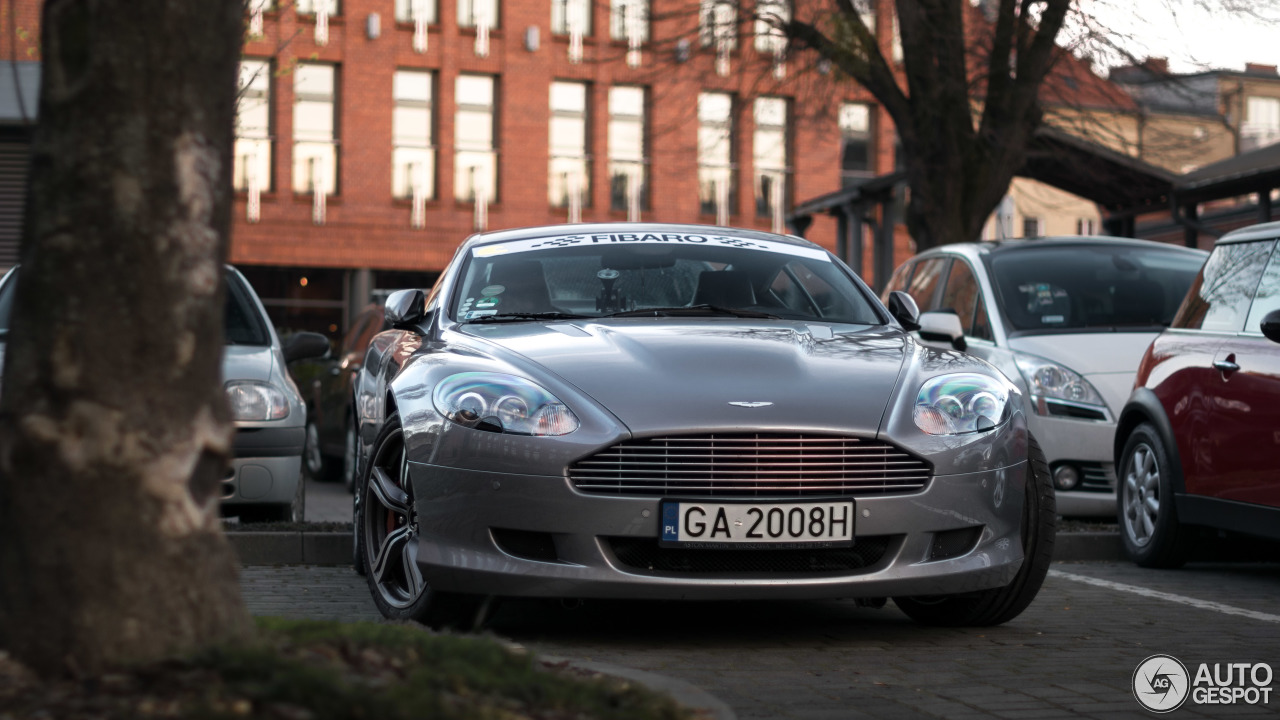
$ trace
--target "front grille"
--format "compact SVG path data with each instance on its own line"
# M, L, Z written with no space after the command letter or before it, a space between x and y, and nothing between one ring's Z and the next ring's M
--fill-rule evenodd
M1082 478L1078 490L1102 493L1109 493L1115 491L1116 478L1114 472L1114 465L1109 463L1091 462L1080 462L1079 466L1082 472Z
M615 537L608 538L611 550L622 565L641 571L671 574L791 574L795 575L845 573L870 569L884 557L893 536L856 537L854 546L847 548L772 550L768 549L714 550L660 547L655 538Z
M853 437L783 434L751 433L649 438L625 441L571 465L568 475L576 488L585 493L636 496L750 497L859 496L917 492L926 486L931 476L931 465L892 445L878 441Z

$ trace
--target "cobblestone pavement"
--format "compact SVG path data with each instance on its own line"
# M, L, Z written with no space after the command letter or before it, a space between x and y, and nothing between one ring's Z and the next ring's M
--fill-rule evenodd
M1164 653L1180 659L1194 675L1199 663L1267 662L1278 671L1272 688L1280 685L1280 563L1194 564L1178 571L1146 571L1124 563L1058 563L1034 605L1012 623L993 629L936 629L914 625L890 603L883 609L858 608L851 601L695 603L590 602L575 611L544 601L507 601L492 616L487 629L541 653L629 667L685 680L731 704L739 718L959 718L1146 717L1131 693L1131 679L1138 664L1150 655ZM244 592L253 613L346 620L378 618L363 579L347 568L256 567L243 569ZM1280 712L1279 696L1267 706L1215 706L1186 704L1170 718L1272 716Z
M343 484L334 482L320 482L308 477L306 481L306 493L305 518L306 522L343 522L350 523L352 519L352 497Z

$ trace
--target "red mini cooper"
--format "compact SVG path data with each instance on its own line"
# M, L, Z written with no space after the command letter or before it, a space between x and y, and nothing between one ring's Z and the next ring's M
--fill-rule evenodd
M1280 221L1237 230L1219 239L1172 323L1149 347L1139 368L1134 390L1118 421L1114 449L1119 478L1118 520L1125 553L1138 564L1149 567L1175 567L1186 561L1197 525L1280 539L1280 248Z

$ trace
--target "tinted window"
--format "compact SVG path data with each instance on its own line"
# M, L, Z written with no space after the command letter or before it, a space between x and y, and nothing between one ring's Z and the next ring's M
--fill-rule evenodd
M270 345L270 337L265 323L250 295L251 291L235 273L227 273L226 309L224 319L225 343L230 344L238 344L266 346Z
M454 299L453 316L463 321L497 314L558 312L597 317L634 310L709 305L763 312L785 318L867 324L882 322L870 299L821 249L762 239L675 234L609 235L523 240L475 248L463 271L459 297Z
M1245 332L1256 333L1261 333L1260 325L1263 319L1268 313L1280 309L1280 253L1273 252L1256 290L1255 296L1244 327Z
M1260 242L1229 244L1215 248L1185 299L1172 326L1180 328L1235 332L1242 330L1254 294L1275 241Z
M1168 326L1203 260L1203 254L1157 245L1144 247L1116 244L1028 245L990 256L990 273L1008 326L1017 331L1104 330L1119 328L1154 328Z
M962 260L953 260L939 309L953 312L960 318L962 327L967 335L991 340L989 324L986 316L985 305L982 301L977 281L968 264Z
M918 264L907 289L908 293L912 296L921 312L937 309L933 301L936 290L943 279L948 260L947 258L933 258L922 261Z

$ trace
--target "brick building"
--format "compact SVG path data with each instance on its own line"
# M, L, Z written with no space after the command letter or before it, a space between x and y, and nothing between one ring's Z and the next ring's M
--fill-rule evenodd
M860 86L778 54L782 47L765 26L705 4L662 0L252 0L248 14L237 130L232 260L252 280L279 326L339 333L373 288L429 285L462 239L476 230L565 222L641 219L779 229L793 203L893 169L893 133L887 116ZM39 0L15 0L15 33L0 33L0 58L13 56L22 64L38 62ZM876 24L886 53L893 51L890 2L865 15ZM806 232L808 237L834 248L835 224L820 222Z

